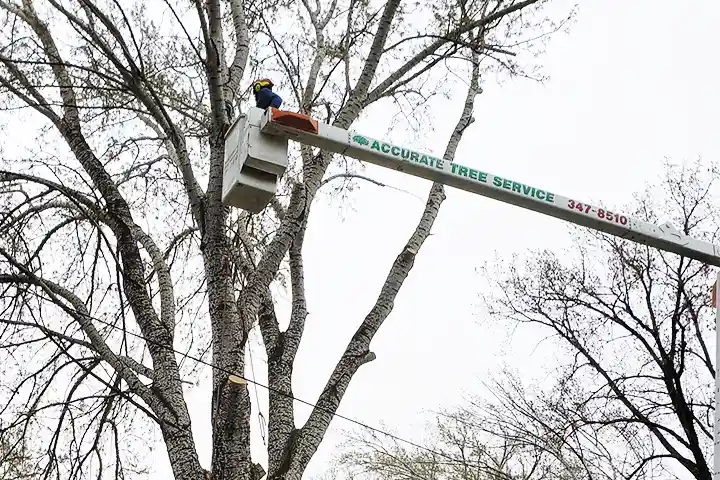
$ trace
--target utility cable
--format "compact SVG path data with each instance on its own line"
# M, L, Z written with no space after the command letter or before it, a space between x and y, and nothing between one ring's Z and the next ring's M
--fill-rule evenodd
M308 401L299 398L280 390L274 389L253 379L246 378L243 374L239 374L218 366L187 353L176 350L172 347L149 339L140 334L129 331L112 323L79 311L64 304L60 299L44 281L36 276L23 265L16 262L0 247L0 254L8 259L10 263L30 278L35 280L35 283L48 293L51 301L72 317L76 318L80 316L107 326L148 343L170 351L182 357L210 367L215 370L240 379L246 382L284 396L307 406L324 412L333 417L337 417L362 427L375 433L383 435L396 441L404 443L424 451L458 462L458 460L447 454L434 450L375 427L368 425L363 422L341 414ZM50 337L53 334L47 333Z
M335 417L339 418L368 430L421 450L447 459L456 463L461 463L462 461L447 454L421 445L412 441L370 425L355 419L333 411L306 400L301 399L293 395L271 387L255 380L236 373L190 354L176 350L172 347L147 339L143 335L128 331L121 327L114 324L92 316L73 310L74 314L83 316L92 320L110 327L152 344L170 351L185 358L207 366L215 370L240 379L255 386L284 396L314 409L317 409Z

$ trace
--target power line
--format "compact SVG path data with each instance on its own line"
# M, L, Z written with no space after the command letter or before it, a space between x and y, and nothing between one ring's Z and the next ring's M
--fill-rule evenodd
M74 310L73 313L83 316L147 342L168 350L185 358L207 366L228 375L232 375L256 386L284 396L312 408L316 408L330 415L344 420L376 433L435 455L437 455L457 463L459 460L442 452L421 445L391 433L369 425L353 418L341 414L320 406L314 403L301 399L293 395L271 387L255 380L236 373L207 361L184 352L179 351L170 346L164 345L146 338L143 335L132 332L114 324L92 316Z
M255 380L246 378L244 374L239 374L213 364L184 352L177 351L171 346L164 345L146 338L142 335L129 331L121 327L88 314L83 313L74 308L70 308L61 301L52 289L41 278L37 277L23 265L16 262L0 246L0 253L8 259L13 265L30 278L35 280L36 284L49 293L51 301L72 317L79 315L93 321L100 323L167 350L198 363L208 366L213 369L224 373L229 376L234 376L254 385L279 394L310 407L325 412L333 417L337 417L376 433L380 434L397 441L407 444L416 448L448 459L457 462L458 460L447 454L434 450L375 427L366 424L360 421L333 411L279 390L274 389ZM49 336L53 334L45 332Z

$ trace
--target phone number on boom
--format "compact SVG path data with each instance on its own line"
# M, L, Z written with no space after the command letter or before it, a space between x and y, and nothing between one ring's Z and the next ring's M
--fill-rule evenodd
M590 215L593 214L597 217L608 222L623 225L627 225L628 221L626 216L599 208L592 207L591 205L581 203L570 199L568 202L568 208L576 210L582 213Z

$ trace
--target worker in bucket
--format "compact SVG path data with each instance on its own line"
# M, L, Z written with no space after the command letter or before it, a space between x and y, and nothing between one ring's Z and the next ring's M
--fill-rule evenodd
M260 108L264 110L271 106L275 108L280 108L283 99L277 94L272 91L273 84L271 80L267 79L259 79L254 82L252 87L256 102L256 107Z

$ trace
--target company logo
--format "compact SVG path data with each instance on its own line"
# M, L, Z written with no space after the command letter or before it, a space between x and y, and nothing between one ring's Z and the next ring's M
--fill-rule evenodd
M356 135L352 137L352 140L360 145L364 146L370 144L369 140L365 137L361 135Z

